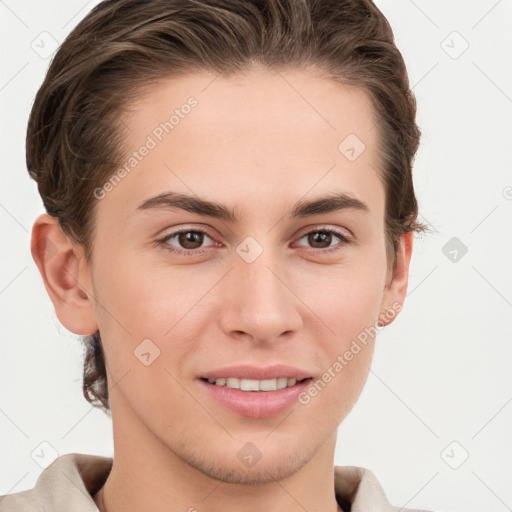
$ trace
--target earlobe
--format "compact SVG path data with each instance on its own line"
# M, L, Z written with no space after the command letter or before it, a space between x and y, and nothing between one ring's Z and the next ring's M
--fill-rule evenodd
M391 277L385 287L381 307L381 311L376 325L385 326L393 322L398 313L401 309L406 298L409 274L409 267L412 254L414 232L411 231L401 236L398 240L399 241L395 266L391 273Z
M42 214L35 221L32 229L31 246L31 254L38 268L49 296L54 306L57 317L64 327L75 334L84 335L92 334L98 330L90 284L89 270L82 260L81 249L70 242L60 227L57 219L47 214Z

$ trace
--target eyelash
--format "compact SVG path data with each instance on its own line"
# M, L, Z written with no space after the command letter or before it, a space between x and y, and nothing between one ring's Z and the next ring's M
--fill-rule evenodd
M184 228L173 232L160 239L156 240L157 245L162 247L165 250L174 254L181 255L187 257L193 257L208 252L208 249L191 249L189 250L172 247L167 242L171 239L182 233L194 232L195 233L201 233L213 239L206 231L199 229ZM302 235L299 240L313 233L328 233L333 234L340 239L342 243L336 245L330 248L324 249L309 248L315 252L330 253L339 250L341 245L345 245L351 243L351 240L345 235L333 228L323 228L312 230Z

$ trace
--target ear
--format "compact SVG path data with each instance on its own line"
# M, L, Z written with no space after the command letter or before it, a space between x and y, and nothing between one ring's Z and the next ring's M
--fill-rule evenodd
M48 294L54 306L57 317L63 326L70 331L79 335L87 335L92 334L98 330L95 314L91 286L90 274L83 255L82 247L77 244L72 244L61 229L57 219L47 214L42 214L35 221L32 229L31 246L31 254L39 270Z
M398 244L396 263L394 268L389 270L386 277L386 284L381 305L381 312L377 324L379 326L385 326L392 323L403 306L407 291L409 272L409 268L412 252L414 232L411 231L399 237Z

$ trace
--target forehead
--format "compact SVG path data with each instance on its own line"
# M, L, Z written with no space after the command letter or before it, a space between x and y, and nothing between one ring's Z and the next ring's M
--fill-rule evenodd
M377 214L383 212L383 190L378 177L377 132L371 100L364 90L340 84L311 72L299 70L278 71L258 68L246 73L226 77L204 72L163 80L145 91L122 118L126 131L124 164L132 160L127 176L115 187L101 207L118 199L133 212L143 199L168 191L180 192L235 206L241 210L253 200L267 199L271 204L293 202L309 193L316 195L332 189L353 191L374 208ZM142 147L150 148L140 157Z
M375 125L374 110L368 95L363 89L340 84L320 75L316 72L294 69L283 71L257 67L251 71L225 76L204 72L198 72L180 77L165 79L148 86L131 106L130 113L123 117L123 123L131 129L127 143L133 147L146 135L154 132L155 137L159 138L158 125L170 120L173 125L171 133L164 130L163 136L172 134L174 139L183 136L197 136L225 146L234 142L226 139L225 134L236 134L235 142L243 138L248 148L264 151L263 142L288 143L308 137L314 140L321 138L326 142L321 148L332 154L333 144L337 154L337 140L351 133L358 135L362 139L369 139ZM311 144L303 148L296 146L294 153L300 154L302 149L312 151ZM196 105L192 108L187 107L192 97ZM200 126L201 133L196 132Z

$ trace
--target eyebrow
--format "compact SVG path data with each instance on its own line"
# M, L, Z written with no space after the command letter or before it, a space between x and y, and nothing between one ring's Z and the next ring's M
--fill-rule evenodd
M208 201L192 196L171 192L165 192L145 200L137 207L134 213L154 209L168 208L184 210L196 214L219 219L234 223L238 222L240 218L235 209L231 209L221 204ZM349 209L366 213L370 211L368 205L350 194L344 192L340 192L308 201L299 201L292 207L289 217L294 218L303 218L315 215Z

